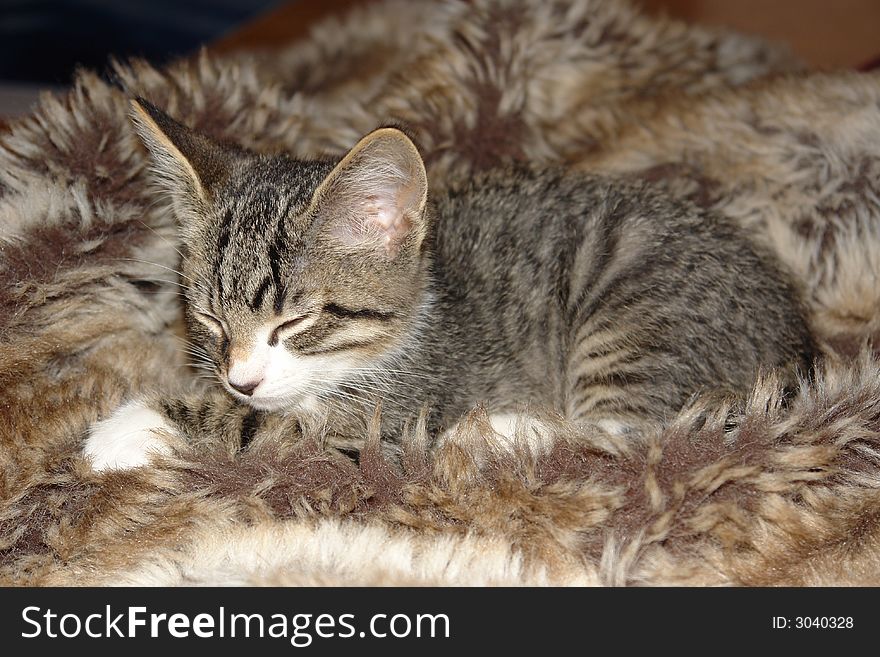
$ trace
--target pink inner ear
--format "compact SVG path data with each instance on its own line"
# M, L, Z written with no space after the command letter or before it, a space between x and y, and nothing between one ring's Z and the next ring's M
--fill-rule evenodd
M322 191L321 205L327 216L331 235L347 246L380 249L394 256L420 219L418 213L423 209L425 194L425 178L424 169L417 153L410 143L408 147L404 137L390 137L383 132L376 137L367 137L340 163L331 175L330 182Z
M368 232L372 232L372 229L377 229L383 232L389 232L397 221L398 210L388 199L376 196L369 196L364 200L363 207L365 226Z
M388 197L378 196L370 196L364 201L364 217L366 233L378 232L383 236L386 244L400 240L404 237L409 228L409 223L398 203Z
M391 195L372 194L353 205L348 219L338 224L333 232L335 237L345 243L352 246L362 245L367 246L371 244L385 248L389 253L393 253L409 231L411 227L406 215Z

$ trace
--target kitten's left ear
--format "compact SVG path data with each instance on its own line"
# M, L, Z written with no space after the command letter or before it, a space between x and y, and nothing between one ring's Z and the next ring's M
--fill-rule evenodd
M405 245L419 246L427 230L425 211L427 196L427 177L423 161L412 141L402 131L392 128L380 128L362 138L333 170L315 192L313 203L330 237L345 247L366 248L394 258Z
M152 156L152 168L160 182L185 209L192 210L209 201L211 189L228 171L228 153L220 145L175 120L143 98L131 99L130 117L138 134Z

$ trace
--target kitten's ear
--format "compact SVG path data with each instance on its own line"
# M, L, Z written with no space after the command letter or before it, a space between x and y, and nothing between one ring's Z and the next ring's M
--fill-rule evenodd
M224 176L228 166L227 155L222 147L211 140L178 122L144 99L131 99L130 117L138 134L152 156L153 168L160 182L176 199L188 205L192 203L203 204L209 202L211 187Z
M347 247L369 248L393 257L406 245L419 246L427 230L425 212L427 193L427 178L424 164L413 142L402 131L392 128L381 128L362 138L325 179L314 195L314 203L325 227L333 239Z

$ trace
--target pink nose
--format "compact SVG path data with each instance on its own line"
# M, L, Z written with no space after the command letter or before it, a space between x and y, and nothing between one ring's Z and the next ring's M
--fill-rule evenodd
M231 380L228 381L231 387L240 393L247 396L251 396L253 392L258 386L262 381L256 381L248 382L241 384L235 383Z

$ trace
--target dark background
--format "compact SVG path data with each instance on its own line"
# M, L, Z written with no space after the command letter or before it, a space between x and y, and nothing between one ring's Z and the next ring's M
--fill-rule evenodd
M245 24L255 23L258 29L249 31L251 47L262 37L266 43L283 40L286 32L297 32L298 23L307 22L317 13L339 13L353 4L365 4L365 0L0 0L0 81L59 86L67 85L77 63L99 70L105 66L108 56L143 56L159 64L171 58L193 52L202 44L219 42ZM653 13L664 13L693 22L731 27L786 43L810 64L822 67L864 67L880 55L880 0L686 0L634 0Z
M0 81L56 86L68 84L77 63L101 71L105 66L110 53L123 57L139 55L158 63L195 51L201 44L218 39L244 22L279 4L281 0L0 0Z
M159 65L173 58L194 53L202 44L217 52L280 48L305 35L316 21L332 14L342 14L353 6L365 4L373 0L0 0L0 130L8 119L29 110L41 89L61 90L67 86L78 64L102 72L111 54L121 58L140 55ZM691 22L734 28L786 44L810 66L827 69L842 68L868 69L880 66L880 0L633 0L652 13L663 13Z

